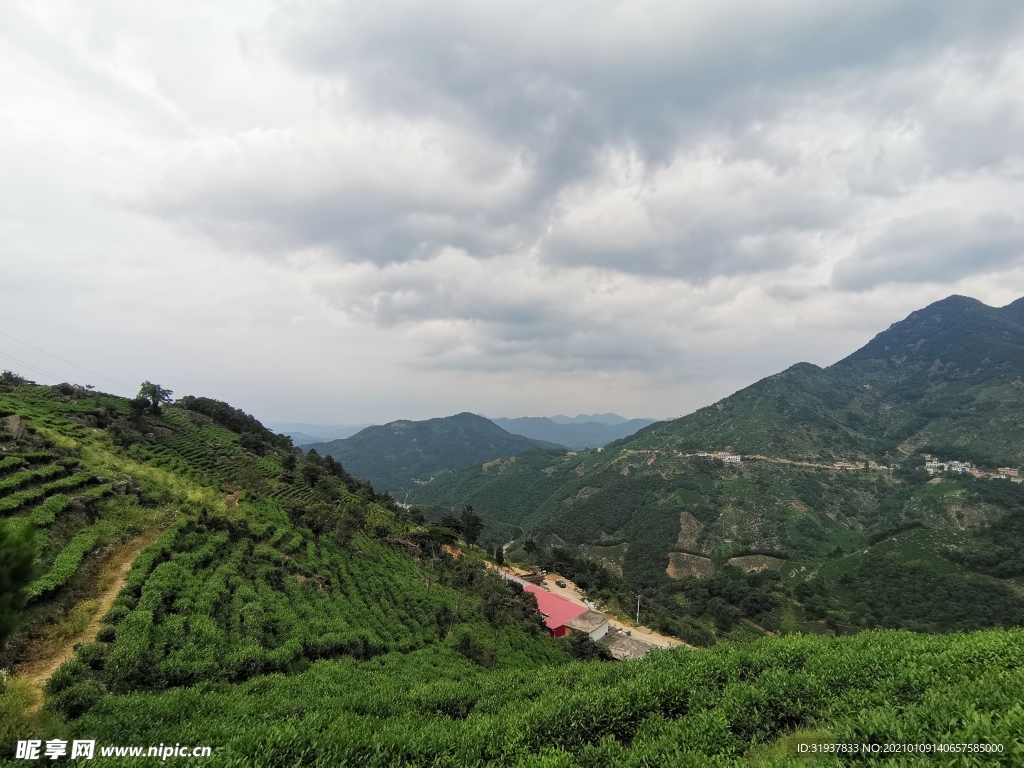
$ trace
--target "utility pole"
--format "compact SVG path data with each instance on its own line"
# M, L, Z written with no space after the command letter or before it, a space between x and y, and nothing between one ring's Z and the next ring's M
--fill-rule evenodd
M640 601L640 596L638 593L637 598L637 608L636 621L636 625L639 626Z

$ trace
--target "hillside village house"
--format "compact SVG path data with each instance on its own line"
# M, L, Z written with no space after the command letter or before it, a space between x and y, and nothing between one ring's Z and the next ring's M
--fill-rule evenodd
M546 626L553 637L563 637L568 634L569 630L567 623L579 616L589 611L589 609L562 596L554 594L536 585L526 583L522 588L535 596Z
M546 626L553 637L564 637L571 631L583 632L596 642L605 637L609 629L610 616L587 608L560 595L554 594L536 585L524 584L524 590L534 595Z
M592 610L588 610L566 623L566 626L571 630L587 633L592 640L596 642L602 639L608 633L610 616Z

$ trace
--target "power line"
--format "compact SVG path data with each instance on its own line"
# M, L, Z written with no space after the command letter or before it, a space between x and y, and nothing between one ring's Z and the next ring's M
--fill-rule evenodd
M59 377L53 374L14 357L0 352L0 357L11 362L21 366L37 374L45 376L58 382L60 381Z
M4 332L0 331L0 335L4 336L60 361L73 366L130 391L132 388L128 386L104 376L91 370L48 352L38 347L23 341Z

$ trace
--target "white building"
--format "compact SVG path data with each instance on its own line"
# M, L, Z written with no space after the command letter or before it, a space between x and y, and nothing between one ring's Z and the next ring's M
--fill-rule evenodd
M594 642L603 638L608 633L610 616L592 610L588 610L565 623L565 626L572 630L587 633Z

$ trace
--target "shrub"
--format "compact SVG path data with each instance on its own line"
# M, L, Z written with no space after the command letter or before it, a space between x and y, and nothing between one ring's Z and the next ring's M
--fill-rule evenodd
M90 678L80 681L56 695L48 701L49 706L70 720L76 719L84 715L96 705L105 693L102 686L97 680Z

